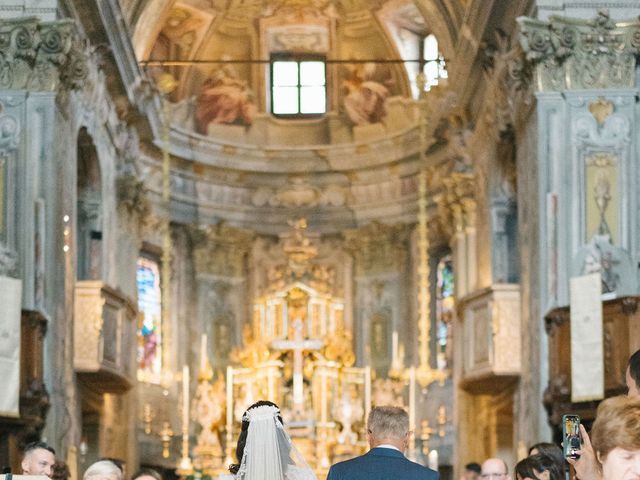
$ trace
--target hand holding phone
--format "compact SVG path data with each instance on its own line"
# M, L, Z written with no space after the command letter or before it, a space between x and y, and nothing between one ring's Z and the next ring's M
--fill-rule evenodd
M580 417L577 415L564 415L562 418L563 449L565 458L577 459L581 456L579 452L582 447L580 432Z

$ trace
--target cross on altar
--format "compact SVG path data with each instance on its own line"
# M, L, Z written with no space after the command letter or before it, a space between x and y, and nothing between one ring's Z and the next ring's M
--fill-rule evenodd
M304 407L304 395L303 368L304 352L318 350L322 348L324 344L323 340L313 339L304 340L302 331L303 327L303 323L300 319L296 319L293 323L294 335L294 340L277 340L272 343L272 347L277 350L293 352L293 407L294 411L302 411Z

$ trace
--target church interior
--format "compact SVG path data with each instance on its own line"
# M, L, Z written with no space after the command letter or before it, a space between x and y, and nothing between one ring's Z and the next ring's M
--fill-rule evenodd
M167 478L217 478L232 462L243 411L258 399L277 402L291 438L321 479L332 464L367 450L365 418L373 405L400 405L408 411L412 433L406 456L440 471L442 480L458 478L465 464L497 456L513 466L535 442L560 440L562 414L577 411L588 425L600 399L625 392L625 368L629 355L640 348L640 114L640 3L634 1L564 0L2 0L0 7L0 373L6 385L0 404L0 464L18 471L24 443L44 439L66 463L74 480L96 459L120 459L129 473L142 466L157 468ZM572 327L580 310L600 317L598 329Z

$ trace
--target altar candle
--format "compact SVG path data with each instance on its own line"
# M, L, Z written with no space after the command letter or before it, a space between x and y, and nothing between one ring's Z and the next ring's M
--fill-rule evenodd
M201 337L201 347L200 370L200 374L204 374L202 373L206 370L207 354L207 335L205 332Z
M428 464L429 468L433 470L438 471L438 461L439 463L438 455L438 451L434 449L429 452L428 457Z
M411 431L415 434L416 426L416 404L415 406L416 398L416 371L413 365L409 370L409 419L410 427ZM415 438L413 434L411 438Z
M226 387L227 399L227 427L229 433L233 426L233 410L232 406L233 396L233 369L230 365L227 368L227 383Z
M399 358L398 353L398 332L394 330L392 334L392 367L396 367L395 368L399 367L398 362Z
M322 367L321 374L321 422L325 428L328 421L328 404L327 387L328 389L327 382L327 374L326 367Z
M371 390L371 367L366 365L364 372L365 376L364 381L364 386L365 408L365 416L364 421L367 422L369 413L371 409L371 399L372 395Z
M188 435L189 427L189 368L186 364L183 367L182 381L183 385L183 433Z

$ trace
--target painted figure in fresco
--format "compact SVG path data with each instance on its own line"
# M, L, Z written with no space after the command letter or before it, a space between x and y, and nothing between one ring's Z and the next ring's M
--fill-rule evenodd
M235 69L230 64L212 72L210 77L204 82L196 104L195 118L196 128L199 133L206 134L209 124L243 125L250 126L256 113L256 108L253 95L246 81L240 79Z
M358 64L351 67L348 74L342 84L345 91L345 94L343 103L345 112L352 123L359 126L381 122L386 115L386 110L385 106L386 100L390 93L388 88L389 80L384 81L378 78L376 65L371 63L365 64Z
M153 370L157 349L158 341L156 332L154 330L150 330L144 326L142 330L143 346L142 359L141 357L139 368L143 370Z

